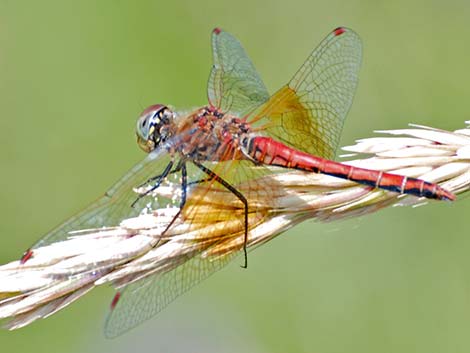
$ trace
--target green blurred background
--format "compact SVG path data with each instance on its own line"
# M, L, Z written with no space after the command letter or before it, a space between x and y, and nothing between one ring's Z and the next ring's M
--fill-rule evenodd
M245 46L271 92L285 83L317 44L332 29L342 24L357 30L364 42L364 59L358 92L345 126L342 145L372 134L373 129L403 128L410 122L449 129L461 128L470 116L470 26L470 3L466 1L375 1L371 0L267 1L94 1L0 1L0 215L0 263L17 259L39 236L96 198L143 156L134 142L135 118L146 105L159 102L189 108L205 104L205 87L210 65L210 30L218 25L235 34ZM470 241L464 222L469 201L463 197L454 204L436 202L416 209L393 208L359 219L330 224L305 223L251 254L249 270L241 270L236 262L192 290L151 321L114 340L104 340L101 325L114 291L101 287L54 316L15 332L0 331L1 352L324 352L469 352L470 348Z

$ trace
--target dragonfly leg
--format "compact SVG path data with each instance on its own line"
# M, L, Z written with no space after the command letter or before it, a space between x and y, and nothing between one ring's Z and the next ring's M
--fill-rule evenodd
M176 214L172 219L165 229L161 234L160 238L164 236L164 235L179 217L186 202L187 196L187 185L188 187L187 178L187 174L186 163L182 160L175 169L180 170L181 170L181 174L182 178L181 187L182 194L178 212ZM155 246L159 245L159 240Z
M188 187L187 178L187 173L186 164L184 160L180 160L176 166L172 171L172 169L174 162L172 161L168 164L164 171L159 175L151 178L145 183L141 185L145 185L147 183L152 181L157 180L155 184L151 188L141 195L133 202L132 207L142 198L159 187L164 178L171 174L181 171L181 188L182 194L178 212L176 214L172 219L165 229L161 234L160 238L154 246L158 246L160 240L168 230L174 223L179 217L184 206L186 202L187 196L187 185Z
M173 174L180 171L181 170L181 166L182 162L181 160L176 167L172 170L170 171L164 176L166 169L165 170L162 174L157 175L150 178L146 181L138 186L136 187L138 188L142 187L158 179L162 179L166 176ZM173 165L173 162L170 162L171 165Z
M208 178L205 178L194 181L188 183L188 186L196 185L199 184L213 180L213 177L209 176Z
M138 196L134 202L130 205L133 209L137 202L145 196L152 192L159 187L162 181L171 173L171 169L173 166L174 162L170 161L163 172L159 175L155 177L150 178L147 182L143 183L140 187L147 184L148 183L153 181L156 180L155 184L148 190Z
M206 167L198 162L193 160L192 162L199 168L209 176L209 180L214 180L223 186L228 190L234 194L244 205L244 242L243 247L245 264L241 267L246 268L248 264L247 262L248 258L247 257L247 252L248 230L248 204L247 200L242 193L235 188L233 186L210 169Z

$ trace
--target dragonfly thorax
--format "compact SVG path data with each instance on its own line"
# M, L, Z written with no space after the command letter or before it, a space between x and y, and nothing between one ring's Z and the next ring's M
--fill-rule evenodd
M244 159L241 141L247 138L250 134L250 126L243 120L231 114L225 113L212 106L205 106L191 113L182 119L178 124L178 138L173 141L173 151L178 152L185 159L201 162L206 161L222 161Z
M154 105L150 106L143 111L138 119L136 129L137 141L139 145L145 152L149 153L163 143L174 134L174 126L175 114L166 106L159 104Z

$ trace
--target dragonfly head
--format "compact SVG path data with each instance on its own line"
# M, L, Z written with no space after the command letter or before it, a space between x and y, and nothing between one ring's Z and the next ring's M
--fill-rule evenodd
M174 113L166 106L159 104L155 104L145 109L138 119L137 123L136 132L138 145L146 152L149 153L167 140L172 134L174 119Z

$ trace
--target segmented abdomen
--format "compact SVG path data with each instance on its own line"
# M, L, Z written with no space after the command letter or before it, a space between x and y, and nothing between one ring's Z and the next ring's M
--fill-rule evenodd
M247 153L251 158L259 163L325 174L353 181L362 184L387 190L403 194L407 194L434 199L445 200L455 200L455 195L440 187L439 185L419 179L388 173L381 171L365 169L351 166L318 157L296 150L285 145L268 137L257 136L250 139L247 145Z

